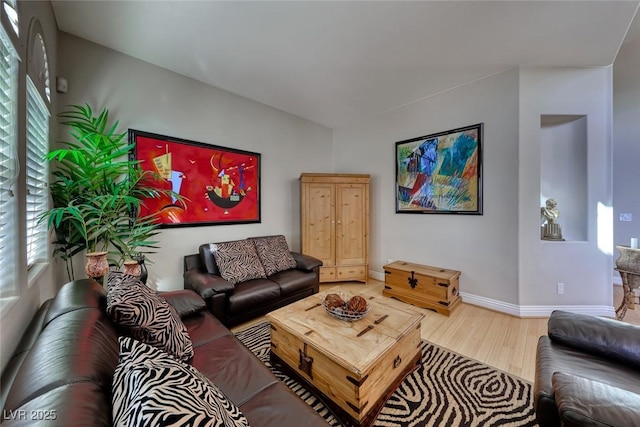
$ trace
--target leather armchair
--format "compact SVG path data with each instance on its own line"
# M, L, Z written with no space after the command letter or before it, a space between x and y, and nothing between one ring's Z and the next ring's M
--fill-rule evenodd
M549 318L548 335L540 337L537 349L534 394L534 404L537 420L541 427L554 426L631 426L640 424L640 327L609 319L558 311L554 311Z

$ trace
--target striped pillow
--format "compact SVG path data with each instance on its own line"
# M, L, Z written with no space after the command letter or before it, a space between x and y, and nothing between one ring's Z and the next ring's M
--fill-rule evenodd
M253 243L249 240L240 240L227 242L210 244L211 251L214 255L221 276L226 280L234 284L240 283L252 279L266 278L267 276L258 256Z
M252 238L254 244L259 258L265 270L267 276L271 276L275 273L295 268L297 264L290 252L285 237L282 235L273 236Z
M177 311L161 296L140 281L136 277L117 272L110 272L107 283L107 313L113 322L125 330L133 337L155 347L162 349L171 355L186 362L193 357L193 346L188 332Z
M248 427L248 422L238 407L230 401L212 382L196 369L175 359L158 349L128 337L120 337L120 358L114 373L112 384L112 403L113 425L117 427L124 426L159 426L174 425L178 426L239 427Z

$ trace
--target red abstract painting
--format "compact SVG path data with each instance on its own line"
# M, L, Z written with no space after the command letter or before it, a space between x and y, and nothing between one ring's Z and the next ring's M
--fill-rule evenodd
M129 142L135 144L134 155L144 170L152 171L156 177L153 182L153 186L174 191L180 198L167 196L145 200L140 215L144 216L153 213L159 212L157 221L162 227L181 226L215 225L260 222L260 154L134 130L129 130Z

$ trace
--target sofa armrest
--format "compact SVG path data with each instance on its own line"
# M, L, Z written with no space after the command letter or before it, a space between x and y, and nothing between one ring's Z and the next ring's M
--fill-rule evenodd
M548 322L548 335L552 341L592 354L624 363L629 363L635 366L640 366L640 327L615 320L555 310L551 315Z
M578 376L560 372L555 372L552 378L555 400L558 407L558 411L564 427L579 427L592 426L596 427L615 426L627 426L636 425L640 415L640 395L633 392Z
M234 290L234 285L221 277L213 274L203 272L198 270L192 269L184 273L184 283L185 289L191 289L198 293L205 300L211 297L215 294L226 293L230 292Z
M185 272L193 269L197 269L204 270L204 268L202 265L199 254L192 254L184 256L183 261L183 272Z
M192 290L181 290L162 292L159 294L166 299L168 303L172 305L177 311L181 318L206 309L206 303L197 293Z
M295 260L297 264L296 268L307 271L312 271L317 268L323 265L323 262L320 260L311 256L296 252L291 252L291 254Z

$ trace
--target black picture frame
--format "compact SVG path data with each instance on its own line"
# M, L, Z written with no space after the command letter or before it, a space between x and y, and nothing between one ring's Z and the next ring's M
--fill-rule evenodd
M169 189L182 196L182 200L166 197L144 199L141 215L158 214L156 221L160 228L175 227L223 225L257 223L261 223L261 187L260 182L261 154L259 153L157 134L133 129L128 129L129 144L135 144L130 156L139 162L143 170L151 171L157 177L150 184L159 188Z
M484 123L468 126L400 141L395 143L395 205L396 213L427 214L456 214L483 215L482 158L483 134Z

